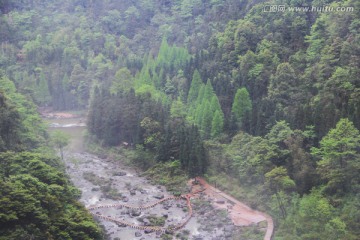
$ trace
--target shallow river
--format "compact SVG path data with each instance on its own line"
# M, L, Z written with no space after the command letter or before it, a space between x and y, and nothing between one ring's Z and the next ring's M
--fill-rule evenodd
M140 176L132 169L123 165L121 162L108 159L101 159L94 155L84 151L83 138L85 130L85 125L83 120L79 118L72 118L68 119L45 119L49 124L49 131L56 129L68 133L71 137L71 141L65 152L65 158L66 170L75 186L81 190L82 194L80 201L87 207L114 204L144 205L158 201L158 198L172 196L161 186L154 186L145 178ZM187 213L186 208L186 202L172 200L140 212L134 213L124 208L118 207L97 209L92 211L98 214L132 223L135 225L143 225L145 221L152 217L165 217L165 227L171 225L176 225L186 218ZM229 228L224 222L216 224L220 226L209 227L213 225L215 216L207 217L201 216L195 213L194 215L184 228L175 234L173 239L180 239L180 237L175 237L177 234L188 237L185 239L209 240L214 239L230 239L225 237ZM105 229L109 239L119 240L146 239L159 239L162 237L154 233L146 233L142 230L133 229L128 227L119 226L115 223L101 219L97 219ZM103 188L108 188L112 194L121 194L121 198L117 200L110 198L104 194ZM206 221L212 221L208 225ZM205 223L208 227L204 226Z

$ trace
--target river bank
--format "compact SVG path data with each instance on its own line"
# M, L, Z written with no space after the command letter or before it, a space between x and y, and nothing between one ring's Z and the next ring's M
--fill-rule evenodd
M82 194L80 200L86 208L92 207L114 205L114 207L100 207L92 213L101 217L95 217L105 230L108 238L116 240L123 239L194 239L198 240L241 239L237 235L246 226L258 228L260 232L259 236L265 236L266 220L268 224L268 229L273 227L267 218L261 213L251 210L248 206L239 208L239 204L229 200L216 189L206 184L202 183L208 189L204 192L193 197L191 201L193 212L191 218L184 227L172 235L130 228L112 221L108 221L104 218L109 218L130 223L134 226L147 226L156 224L165 228L178 225L187 218L189 210L185 201L167 201L145 210L135 211L121 207L122 205L143 206L173 195L166 191L165 187L152 184L150 180L143 177L134 169L125 165L121 159L117 160L107 157L101 158L85 151L83 137L85 129L85 122L83 118L78 116L73 116L68 118L54 117L46 118L50 131L56 129L68 133L71 137L71 141L65 154L66 171L75 186L81 190ZM251 239L263 239L257 236ZM269 236L269 229L266 235ZM189 184L189 192L191 187Z
M172 195L164 187L151 184L149 180L141 176L133 169L124 165L121 161L114 160L106 158L102 159L85 151L83 143L83 136L85 128L82 124L81 118L47 118L46 120L49 125L51 131L55 129L63 131L67 133L71 136L71 141L64 156L66 171L73 183L82 193L80 200L86 207L98 205L109 205L121 203L125 203L131 205L144 205ZM214 209L208 201L203 199L197 199L194 203L194 214L187 224L180 230L174 234L174 239L195 239L199 240L216 239L231 239L232 234L235 229L229 217L221 210ZM148 221L156 219L160 221L164 221L163 226L176 225L185 219L187 215L187 211L186 202L173 201L165 202L145 211L141 211L135 212L117 208L108 208L100 209L96 212L105 216L124 220L135 225L146 225ZM98 221L104 227L109 239L150 239L148 240L170 237L160 235L155 232L147 232L122 226L117 224L100 218ZM210 216L205 212L212 212Z

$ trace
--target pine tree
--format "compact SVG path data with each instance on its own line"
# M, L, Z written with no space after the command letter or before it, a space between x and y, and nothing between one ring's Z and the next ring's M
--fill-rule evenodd
M203 84L202 80L201 79L200 72L199 74L198 70L195 70L193 76L190 88L188 95L187 102L188 104L192 104L197 100L200 90L200 89Z
M205 100L209 102L210 103L212 99L212 98L215 94L210 80L208 80L206 85L205 88L203 99L203 101Z
M195 110L195 119L194 117L195 123L198 125L196 126L201 126L203 116L204 112L204 109L202 105L200 104L198 104L196 109Z
M216 111L212 120L211 137L214 137L212 138L219 136L223 129L224 120L222 114L218 111Z
M237 90L232 107L232 112L239 127L241 128L245 117L247 116L245 115L250 113L252 109L252 103L248 92L246 88L242 88Z
M211 111L210 103L208 101L203 105L205 105L202 116L200 128L201 128L201 135L203 139L209 139L211 134L212 123L213 115Z
M218 97L214 94L211 99L210 104L211 102L211 109L214 114L216 111L220 111L218 112L221 113L223 117L223 112L222 112L220 103L219 102Z
M180 99L179 97L178 100L172 102L172 104L170 110L170 114L171 118L179 118L184 119L186 116L186 107Z
M169 52L170 47L167 41L166 37L163 37L159 50L158 55L156 59L156 65L161 65L167 62L168 58Z

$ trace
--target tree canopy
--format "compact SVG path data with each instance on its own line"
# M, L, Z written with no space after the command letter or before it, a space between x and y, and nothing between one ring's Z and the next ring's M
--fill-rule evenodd
M179 1L114 1L17 1L9 0L0 2L0 152L13 151L33 151L47 144L48 136L36 111L36 105L57 110L89 109L87 124L89 140L106 147L119 147L124 141L140 156L148 156L150 161L140 160L146 168L155 162L174 163L190 176L203 175L219 181L225 190L247 200L252 207L266 209L275 218L277 229L275 239L357 239L360 234L358 194L359 190L360 69L359 0L324 1L284 1L285 11L267 12L270 2L245 0ZM16 191L20 199L29 202L22 231L8 226L6 233L25 240L29 228L33 228L40 238L50 238L56 231L47 231L50 221L40 210L31 215L32 210L39 210L36 196L22 190L26 182L33 183L35 189L49 188L46 193L57 191L37 182L30 163L27 175L11 176L12 167L2 169L6 181L1 189L6 196ZM1 215L4 221L16 221L17 206L14 200L14 209L3 208L10 213ZM323 7L324 5L337 11L293 11L289 8ZM59 238L87 238L82 235L75 235L75 227L70 232L62 231ZM13 158L4 157L3 167ZM27 219L33 219L35 226L28 224ZM65 145L59 140L60 149ZM7 196L3 201L9 203Z

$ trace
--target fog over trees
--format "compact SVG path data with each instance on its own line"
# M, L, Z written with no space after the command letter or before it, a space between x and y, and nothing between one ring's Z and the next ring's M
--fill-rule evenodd
M89 1L79 0L49 1L29 0L1 0L0 6L0 239L103 239L101 230L84 208L77 201L80 193L69 182L60 160L54 157L50 143L54 141L61 152L69 140L60 134L51 138L36 109L47 108L56 111L87 110L87 141L107 150L125 145L137 156L136 164L145 170L158 163L167 164L171 163L191 177L202 176L233 196L245 201L252 207L269 213L274 219L276 227L273 239L357 239L360 234L360 135L360 2L356 0L297 0L293 1L205 0L145 0L133 1L97 0ZM332 7L333 11L305 11L300 9L305 6ZM267 11L270 6L285 5L285 11ZM290 11L289 7L299 7L298 11Z

